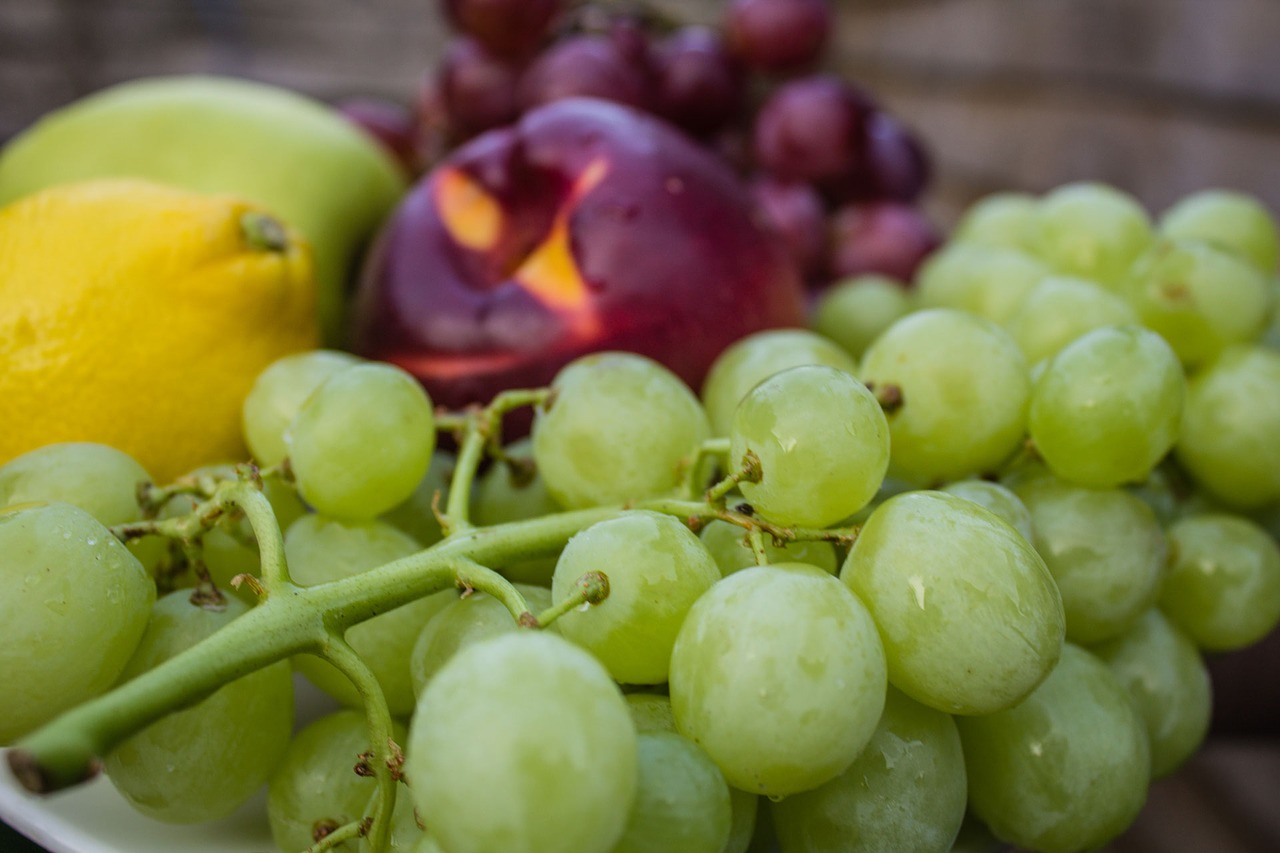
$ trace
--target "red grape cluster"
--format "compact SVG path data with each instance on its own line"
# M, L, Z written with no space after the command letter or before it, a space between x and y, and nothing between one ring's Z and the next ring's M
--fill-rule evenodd
M918 138L862 89L839 78L814 71L832 31L833 15L829 0L729 0L721 29L675 23L637 4L572 3L567 0L442 0L444 14L457 32L439 66L428 74L416 109L417 167L428 165L455 146L483 132L512 123L530 109L570 96L592 96L620 103L660 116L717 152L749 181L760 218L780 233L812 288L846 276L876 271L907 283L921 259L938 245L938 233L916 204L930 177L929 160Z

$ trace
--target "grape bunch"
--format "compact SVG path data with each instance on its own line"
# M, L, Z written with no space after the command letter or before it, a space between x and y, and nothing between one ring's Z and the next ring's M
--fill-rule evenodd
M406 161L414 172L430 166L453 148L489 130L512 124L532 109L566 97L596 97L629 106L665 119L724 158L749 182L759 218L777 232L810 285L818 289L843 276L875 272L908 281L919 263L940 242L937 230L916 204L929 183L931 167L921 140L865 89L816 69L832 33L834 14L828 0L734 0L726 4L721 28L682 24L640 4L568 3L563 0L444 0L444 18L457 31L438 66L427 74L412 115L390 118L391 107L362 99L342 105L348 115L400 152L416 150Z
M679 853L990 850L1001 843L1047 853L1092 850L1123 832L1142 809L1151 781L1174 773L1201 745L1211 720L1211 686L1203 655L1250 646L1280 623L1280 335L1276 322L1278 226L1262 205L1242 194L1210 191L1185 198L1154 223L1133 199L1110 187L1077 183L1038 197L1003 194L977 204L908 290L882 278L858 278L830 290L815 309L814 328L758 332L724 350L697 393L652 359L613 351L577 358L547 388L506 390L483 409L441 411L401 368L322 350L285 357L259 375L242 409L251 464L212 466L159 486L123 452L93 444L49 445L0 466L0 678L0 735L13 773L36 792L73 785L101 768L127 801L163 822L196 823L223 817L266 784L266 821L280 850L374 849L442 853L665 851ZM333 698L333 707L294 735L291 668ZM532 407L531 437L504 444L503 415Z

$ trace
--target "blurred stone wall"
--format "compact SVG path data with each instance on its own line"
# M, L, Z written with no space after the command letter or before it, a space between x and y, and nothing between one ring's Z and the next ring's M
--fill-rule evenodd
M946 221L973 198L994 189L1019 188L1039 191L1078 178L1102 179L1128 189L1156 210L1198 187L1221 185L1252 191L1280 211L1280 50L1280 3L1276 0L836 0L841 13L837 41L828 65L871 88L889 108L925 134L935 153L939 176L929 204ZM154 73L209 71L238 74L289 86L329 99L363 92L408 100L447 40L433 0L0 0L0 138L13 134L51 108L112 82ZM669 12L692 19L715 22L722 0L657 0Z

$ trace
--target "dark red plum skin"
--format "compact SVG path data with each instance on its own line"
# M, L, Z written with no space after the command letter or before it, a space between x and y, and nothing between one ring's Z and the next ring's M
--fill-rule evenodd
M527 113L516 125L484 134L458 150L415 186L386 225L365 266L353 311L352 345L359 354L397 364L419 377L437 404L452 408L489 400L502 388L545 386L563 365L583 354L603 350L628 350L656 358L697 389L715 356L732 341L760 329L803 325L803 291L799 273L780 240L756 222L746 188L723 162L662 121L624 106L593 99L566 99ZM434 198L452 169L466 176L495 201L504 214L497 237L483 251L460 244L446 225ZM559 215L567 222L568 245L582 284L575 304L554 306L517 281L513 272L551 230ZM582 190L583 175L599 178L591 189Z

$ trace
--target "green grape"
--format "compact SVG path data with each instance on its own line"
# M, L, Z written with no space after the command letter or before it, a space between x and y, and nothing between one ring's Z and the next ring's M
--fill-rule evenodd
M608 853L623 833L638 781L637 737L624 698L605 670L591 655L553 633L524 631L497 636L465 648L449 661L423 691L410 727L405 768L421 820L448 853Z
M722 576L756 565L754 554L747 539L747 533L742 527L725 521L713 520L702 529L699 536L716 563ZM834 546L830 542L818 540L794 540L779 545L774 542L771 536L765 535L763 541L766 558L768 563L803 563L816 566L833 575L838 571L837 557Z
M1224 190L1207 190L1186 196L1164 213L1159 224L1160 233L1170 238L1200 240L1244 258L1266 275L1274 274L1280 261L1280 232L1274 219L1263 204L1250 195Z
M922 705L890 687L882 716L870 742L850 767L834 779L813 790L796 794L770 806L782 853L840 853L856 849L860 853L948 853L963 821L967 799L967 781L960 739L954 720L948 715Z
M354 769L363 754L371 749L364 714L354 710L341 710L323 717L307 725L294 737L268 782L267 814L274 843L282 851L306 850L319 840L318 835L359 819L366 813L366 807L376 790L376 781L370 777L357 775ZM405 741L406 731L403 725L394 722L394 739L401 744ZM396 812L401 812L401 801L410 802L408 789L398 791ZM345 843L335 849L350 851L356 849L355 843Z
M1067 276L1049 276L1035 285L1005 325L1029 362L1033 365L1053 356L1065 346L1089 331L1105 326L1135 324L1139 322L1136 312L1123 298L1095 282Z
M285 435L287 429L306 399L322 384L337 373L361 363L361 359L347 353L329 350L314 350L289 355L275 361L258 375L242 405L241 424L246 445L259 465L272 466L279 464L287 454Z
M604 570L609 582L609 596L598 604L564 614L556 623L561 634L596 655L617 682L633 684L659 684L667 681L672 646L691 605L722 577L716 563L699 539L674 517L646 511L633 511L589 527L571 538L560 556L552 581L552 596L557 605L577 591L577 579L588 572Z
M732 467L740 469L747 465L749 452L759 461L759 481L744 480L738 485L744 497L763 517L783 525L827 527L853 514L872 500L884 477L890 456L889 429L879 403L863 384L848 373L828 366L801 366L778 373L752 389L736 410L730 434Z
M945 308L965 311L1002 324L1014 314L1036 284L1051 274L1051 270L1035 257L1014 249L957 242L947 246L925 261L917 277L917 302L922 309Z
M1163 532L1153 512L1140 499L1120 489L1095 490L1076 486L1048 476L1022 485L1015 490L1031 514L1038 550L1056 581L1066 614L1066 639L1078 643L1094 643L1122 634L1154 603L1165 575L1165 561L1168 549Z
M1143 720L1149 740L1153 779L1169 775L1197 750L1209 729L1212 701L1209 673L1194 643L1158 610L1150 609L1125 634L1089 649L1105 662L1129 693Z
M104 770L116 788L131 805L152 818L171 823L199 823L227 816L247 800L268 778L285 753L293 723L293 685L287 663L278 662L228 683L196 705L161 718L119 744L104 757ZM246 612L249 607L233 597L216 607L193 604L190 591L180 590L157 600L143 637L120 677L124 683L195 645Z
M0 511L0 621L5 641L0 647L0 683L6 685L0 695L0 745L8 744L52 718L107 689L122 671L143 635L155 595L155 586L139 562L105 527L84 510L66 503L22 504Z
M451 592L446 592L446 603L425 621L409 655L408 664L414 695L418 695L440 668L462 648L488 638L518 630L516 619L500 600L478 592L460 599ZM552 605L551 592L545 588L516 584L516 588L524 597L532 613L536 614Z
M623 836L612 849L612 853L721 853L729 838L731 823L731 801L728 787L720 770L698 746L677 733L651 732L638 735L638 780L635 799L629 812Z
M978 504L1001 518L1019 533L1033 546L1036 541L1030 512L1016 494L1008 488L997 483L984 480L971 479L951 483L942 487L940 491L960 497Z
M801 563L746 569L723 579L694 604L681 629L671 657L670 696L678 731L705 749L733 787L778 798L816 787L840 774L857 756L872 735L883 708L886 685L884 652L874 623L862 602L829 574Z
M1260 343L1274 350L1280 350L1280 276L1272 278L1270 287L1271 293L1270 302L1272 307L1271 318L1267 328L1263 335Z
M1168 528L1171 557L1169 570L1159 601L1160 608L1201 648L1217 651L1228 651L1248 646L1266 636L1280 621L1280 547L1261 527L1246 519L1222 513L1187 517Z
M904 284L880 275L861 275L841 281L826 289L819 298L813 321L815 331L834 341L855 358L860 358L872 341L894 322L911 310L911 299Z
M869 608L884 642L890 683L918 701L949 714L988 714L1014 705L1039 684L1057 660L1065 634L1061 595L1044 563L1025 538L996 515L966 499L939 492L910 492L887 500L865 523L839 575Z
M1178 460L1199 485L1216 498L1233 507L1248 509L1259 508L1280 499L1280 422L1280 352L1261 347L1240 347L1229 348L1221 357L1189 380L1182 428L1175 451Z
M1150 763L1146 731L1127 693L1105 664L1078 647L1067 643L1057 667L1025 701L1009 709L985 716L957 718L968 772L971 808L1000 838L1015 845L1047 853L1070 853L1098 848L1127 828L1140 811L1147 797Z
M473 519L477 525L487 526L536 518L560 511L560 507L551 496L533 461L531 440L525 437L504 448L509 457L521 460L528 464L528 468L517 467L504 463L494 463L476 482L473 503ZM494 567L511 580L549 587L556 562L556 556L521 560Z
M345 522L311 514L292 524L285 537L285 552L293 581L303 588L356 575L419 551L418 543L389 524L377 521ZM444 590L354 625L345 633L348 644L365 660L378 679L392 713L405 716L413 709L415 696L408 660L418 635L429 618L457 596L453 590ZM305 655L294 658L295 667L316 685L346 705L358 707L362 704L359 694L346 676L318 657Z
M1266 330L1272 311L1270 280L1243 259L1202 242L1190 240L1161 240L1136 262L1123 290L1144 325L1157 332L1168 342L1184 365L1195 368L1211 360L1230 344L1256 342Z
M856 371L856 363L851 355L835 342L811 331L796 329L782 329L758 332L741 339L724 350L712 365L702 387L702 398L714 435L729 435L736 408L752 389L765 380L784 370L805 365L825 365L853 375Z
M1150 220L1145 210L1129 195L1109 186L1093 183L1075 183L1059 187L1042 198L1035 214L1035 253L1058 272L1095 280L1108 287L1117 287L1124 279L1133 263L1148 247L1154 239Z
M306 398L285 433L285 442L300 493L307 503L325 515L354 520L372 519L408 500L427 473L435 445L435 426L431 401L416 379L400 368L384 363L363 363L335 373Z
M678 485L681 461L711 434L706 415L696 397L679 378L653 360L630 353L608 352L579 358L560 371L552 383L553 399L536 411L532 434L535 462L552 498L562 506L571 509L620 503L666 494Z
M954 480L995 469L1018 449L1024 437L1030 388L1026 360L1008 333L986 320L951 309L937 309L910 314L889 328L867 351L862 367L862 378L879 390L891 385L901 389L902 404L888 416L892 450L891 475L922 484Z
M1103 327L1087 333L1062 349L1048 364L1033 386L1028 419L1029 433L1040 456L1057 476L1081 485L1103 488L1144 480L1177 441L1187 385L1176 356L1157 334L1137 326Z
M655 732L676 732L673 714L669 697L662 695L646 693L630 693L625 696L638 733Z
M417 846L412 849L412 853L446 853L431 836L423 835L419 841Z
M1034 249L1037 200L1027 193L1001 192L988 195L969 207L961 217L953 232L953 241L1030 251Z
M731 819L729 837L720 853L746 853L752 842L755 832L760 799L758 795L729 786L731 809Z
M0 507L33 502L64 502L80 508L106 527L139 520L142 515L137 498L139 484L152 482L149 473L128 454L105 445L90 443L61 443L48 445L13 458L0 467Z
M380 516L380 520L390 524L412 537L424 548L433 545L444 537L433 507L436 504L442 513L447 503L448 490L456 461L454 454L448 451L436 449L433 453L426 473L409 498Z

